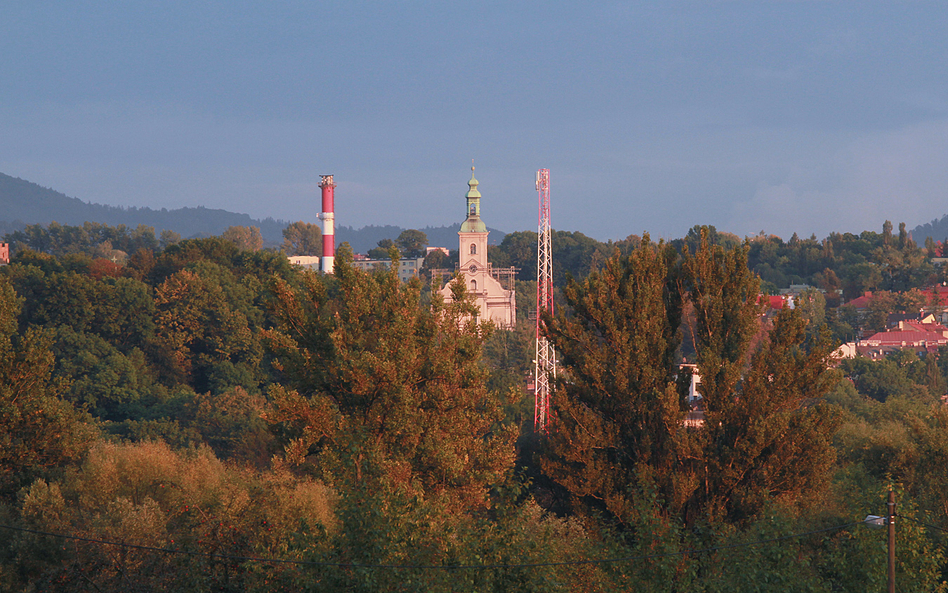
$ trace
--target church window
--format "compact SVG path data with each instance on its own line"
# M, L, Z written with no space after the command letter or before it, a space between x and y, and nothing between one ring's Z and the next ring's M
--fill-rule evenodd
M471 289L472 291L476 291L477 289L477 284L476 280L472 280L471 283Z
M470 246L470 253L471 255L475 255L477 251L477 249L476 244L473 244L473 242Z

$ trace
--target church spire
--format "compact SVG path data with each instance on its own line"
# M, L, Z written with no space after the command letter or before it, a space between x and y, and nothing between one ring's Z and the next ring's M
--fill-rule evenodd
M472 173L470 181L468 182L469 190L466 195L466 219L461 227L461 232L487 232L486 226L480 218L480 201L481 195L477 188L479 184L474 175L475 168L472 163L471 169Z
M475 167L472 163L471 169L472 173L470 181L468 183L470 189L466 196L468 199L475 198L479 199L481 195L477 189L479 183L474 176Z

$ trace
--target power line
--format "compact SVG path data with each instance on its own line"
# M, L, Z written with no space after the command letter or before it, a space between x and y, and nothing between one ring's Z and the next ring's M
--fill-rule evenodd
M948 533L948 529L947 529L934 525L918 520L908 516L900 515L895 516L900 519L905 519L916 523L929 528Z
M842 529L865 523L859 521L816 530L761 540L697 549L690 549L682 551L608 558L566 561L511 564L424 565L396 564L366 564L343 562L326 562L280 559L251 556L241 556L200 552L125 543L73 535L62 534L0 524L0 528L32 534L119 547L171 554L178 554L236 561L345 568L432 570L482 569L504 569L605 564L654 559L677 556L696 555L731 549L750 547L763 544L779 542Z

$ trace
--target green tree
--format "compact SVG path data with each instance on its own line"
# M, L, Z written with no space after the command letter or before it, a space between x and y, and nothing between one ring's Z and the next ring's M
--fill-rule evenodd
M827 367L833 349L823 332L806 338L806 321L797 310L783 309L770 327L762 326L758 296L759 279L747 267L747 247L726 250L702 240L694 256L686 249L680 269L672 252L643 238L642 245L625 260L613 255L601 272L591 273L584 283L571 282L565 292L570 314L558 317L550 330L563 368L553 399L557 425L539 462L545 474L567 491L575 505L596 507L628 526L634 518L630 487L656 487L667 510L690 523L709 516L734 521L749 521L773 499L795 503L808 492L824 486L834 459L831 439L838 422L827 406L814 405L835 382ZM702 426L688 430L684 425L684 377L676 378L675 358L686 299L693 316L693 335L706 417Z
M322 256L322 231L318 225L301 221L297 221L287 226L283 231L284 242L283 243L283 249L288 255L301 256Z
M413 258L424 257L425 253L425 248L428 243L427 235L421 231L413 229L409 229L401 232L395 241L395 245L404 258Z
M675 353L680 339L681 293L676 289L675 254L665 244L651 244L646 234L640 246L627 257L612 256L601 270L592 272L582 284L571 279L564 292L571 313L547 321L563 372L558 378L552 400L556 426L539 461L543 472L568 492L575 505L604 509L623 524L632 522L634 508L632 487L640 475L660 481L671 503L680 503L681 493L676 492L672 468L679 453L677 439L683 414L682 399L675 383Z
M812 288L808 288L802 292L795 300L795 308L799 309L801 314L807 325L807 336L814 336L818 334L823 326L826 322L826 299L820 291Z
M435 249L425 256L423 266L423 270L426 276L430 279L430 270L442 269L443 270L453 268L453 263L445 253L439 249Z
M696 434L702 465L694 469L699 483L689 504L691 518L707 510L732 520L746 520L760 511L772 497L791 502L824 487L834 460L832 437L839 421L828 406L813 405L833 387L833 374L827 371L833 348L825 332L806 339L806 321L797 310L783 309L776 317L772 328L762 339L758 337L761 306L758 301L759 280L747 268L747 247L737 247L727 251L704 240L694 257L686 253L683 267L696 317L695 332L698 369L705 409L705 424Z
M61 398L62 386L51 380L54 362L48 336L33 327L19 334L17 319L20 303L10 283L0 278L0 423L3 427L0 437L0 496L7 497L26 481L30 481L39 471L77 460L95 433L73 406Z
M370 249L367 254L370 258L383 260L390 258L391 249L396 247L395 242L390 239L382 239L377 242L377 247Z
M226 373L237 380L251 383L250 387L256 387L252 370L259 365L262 353L247 316L234 307L220 283L191 270L183 270L172 275L155 289L157 337L170 376L178 381L188 381L198 393L210 389L217 374L223 370L233 369L235 364L245 369L244 373ZM216 385L220 389L232 385Z
M518 271L517 280L527 282L536 280L538 234L534 231L521 231L506 234L500 246L493 247L488 251L488 256L492 264L497 267L516 267Z
M160 249L164 249L181 241L181 237L179 233L169 229L165 229L160 233L159 242Z
M888 316L899 310L898 296L894 293L887 291L876 291L872 296L868 303L865 323L868 328L877 332L886 331Z

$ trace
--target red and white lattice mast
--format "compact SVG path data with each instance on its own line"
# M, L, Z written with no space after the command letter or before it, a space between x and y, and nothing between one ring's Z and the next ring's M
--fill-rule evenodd
M539 199L539 208L537 278L536 334L535 383L535 432L546 432L548 428L550 408L550 382L555 376L556 370L555 357L552 345L542 332L543 312L553 315L553 296L549 180L549 169L542 169L537 172L536 183Z

